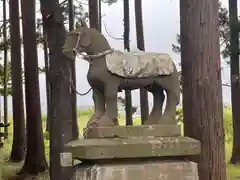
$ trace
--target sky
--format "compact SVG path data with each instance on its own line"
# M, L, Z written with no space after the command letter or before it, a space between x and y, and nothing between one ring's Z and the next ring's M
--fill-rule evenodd
M176 41L176 34L179 33L180 28L179 17L179 0L142 0L143 12L144 37L145 43L145 50L153 52L161 52L170 54L176 64L180 62L180 56L172 51L172 46ZM118 38L122 38L123 32L123 0L118 0L118 2L110 6L103 4L102 7L102 14L105 14L102 21L103 24L102 29L103 33L113 48L123 50L123 41L111 38L111 36ZM86 77L88 69L88 63L80 59L76 59L77 90L82 93L87 91L90 87L87 81ZM131 49L136 49L135 17L134 14L134 0L130 0L130 45ZM46 107L45 78L44 74L40 74L39 77L40 84L41 102L42 111L46 113ZM92 97L92 92L85 96L77 96L77 103L78 107L84 106L93 105ZM229 83L230 79L230 68L223 63L222 79L223 83ZM231 93L229 87L223 87L223 103L230 104ZM139 93L139 89L132 92L133 105L140 105ZM38 50L39 66L44 66L43 50L39 48ZM228 0L221 0L224 6L228 8ZM12 110L11 98L9 98L9 113ZM149 93L150 108L152 103L152 97ZM119 94L123 96L123 93Z

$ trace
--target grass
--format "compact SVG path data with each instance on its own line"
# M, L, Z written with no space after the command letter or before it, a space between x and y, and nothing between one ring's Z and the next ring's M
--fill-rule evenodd
M228 180L240 180L240 167L239 165L235 165L227 164L227 168ZM231 157L231 154L232 144L227 144L226 147L226 159L228 163Z
M12 125L9 129L9 139L5 141L4 148L0 149L0 176L1 174L1 170L2 172L2 179L1 179L1 175L0 180L10 180L9 179L9 177L15 175L17 171L21 168L22 164L23 163L7 163L3 161L3 159L7 160L11 149L12 139ZM240 180L240 166L236 166L228 164L227 165L228 180ZM82 127L86 127L85 126L90 115L91 115L91 111L84 111L83 113L82 111L79 121L79 130L81 135L83 130ZM229 161L231 154L231 147L232 149L231 141L228 141L228 143L226 143L226 158L227 162ZM47 135L44 131L45 138L44 143L45 141L45 150L47 161L49 158L49 141L46 139ZM42 174L37 177L37 180L48 180L49 178L48 174L47 172ZM125 123L121 117L120 118L120 124L124 125ZM43 129L45 129L46 122L45 124L45 118L43 118ZM230 118L229 114L224 113L227 115L223 116L227 119ZM140 122L139 120L135 120L133 124L139 124ZM224 126L229 126L231 125L225 123ZM34 179L29 177L28 179Z

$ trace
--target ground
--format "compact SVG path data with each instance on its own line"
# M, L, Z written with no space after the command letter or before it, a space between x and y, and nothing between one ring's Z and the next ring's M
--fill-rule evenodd
M12 130L10 127L9 131L10 129L9 139L5 142L4 147L0 156L3 156L3 158L0 157L0 171L2 168L2 171L3 177L0 177L0 180L9 180L11 176L15 174L21 167L22 164L16 163L18 164L2 162L2 158L3 159L7 160L10 152L12 140ZM240 166L236 166L230 165L227 163L227 166L228 180L240 180ZM86 124L88 119L91 114L91 111L84 111L86 112L81 112L81 115L79 119L79 126L80 132L82 135L82 127L85 127ZM232 149L231 141L226 141L226 154L227 162L228 162L230 158L231 154L231 147ZM47 133L44 133L45 137L45 141L46 155L47 159L49 159L49 144L48 137ZM48 174L47 172L40 175L36 178L28 178L31 179L44 180L48 180L49 178ZM45 129L45 125L46 123L45 118L43 118L43 129ZM138 125L140 121L136 120L133 122ZM123 124L126 123L122 120L121 120L119 124ZM225 119L230 117L225 115ZM119 118L122 119L124 118Z

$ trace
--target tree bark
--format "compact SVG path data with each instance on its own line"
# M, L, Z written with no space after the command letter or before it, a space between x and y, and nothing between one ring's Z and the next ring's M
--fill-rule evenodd
M123 1L124 13L124 49L127 49L125 50L130 51L130 36L129 38L130 30L130 19L129 0L125 0ZM132 114L132 101L131 90L125 90L125 102L126 120L126 125L133 125Z
M231 75L231 90L232 108L232 112L233 134L233 139L232 156L230 162L230 163L235 164L240 164L240 113L239 109L240 103L240 90L239 69L239 32L238 11L238 6L237 0L230 0L229 3L229 10L230 32L230 53Z
M51 97L51 108L50 133L50 176L52 180L64 180L69 179L72 175L72 166L64 166L60 160L60 155L65 157L65 152L67 151L64 147L65 144L74 139L75 139L72 135L72 129L73 125L72 116L71 91L69 87L69 83L71 79L70 63L72 60L68 59L62 52L62 47L65 43L66 33L65 28L63 22L63 17L58 0L40 0L41 6L41 10L47 34L47 38L50 51L50 75Z
M101 33L102 29L102 16L101 12L102 8L102 1L100 0L98 0L98 24L99 22L98 27L98 29Z
M7 65L8 59L7 54L8 50L7 39L7 28L6 23L7 25L6 16L6 0L3 0L3 30L4 48L4 124L7 124L8 122L8 90L7 84L8 82L8 69ZM8 137L8 127L5 127L4 129L4 133L7 135L3 138L7 139Z
M46 93L47 107L47 111L46 128L46 132L49 132L49 127L50 121L49 123L50 117L50 107L51 101L50 103L51 99L50 94L51 94L50 92L49 75L49 56L47 42L46 31L44 25L43 26L43 35L44 41L43 45L44 51L45 69L45 73L46 89Z
M144 38L143 26L142 11L142 0L135 0L135 18L136 26L137 44L137 48L142 51L145 51ZM148 93L144 88L140 88L140 97L141 115L141 119L142 125L148 118L149 114L148 97Z
M94 29L100 30L100 23L102 22L99 22L99 4L98 0L89 0L89 15L90 23L89 23L91 28L96 28Z
M73 128L72 126L73 132L72 130L73 136L76 140L79 136L78 125L77 108L77 99L76 92L73 88L71 93L72 95L72 116L73 124L72 122ZM69 8L69 29L71 32L74 28L74 11L73 0L68 0ZM73 60L71 66L71 77L74 87L76 87L76 69L75 60Z
M94 28L98 30L100 33L101 31L101 16L100 18L101 14L101 0L89 0L89 16L90 24L89 22L90 28ZM95 103L96 105L95 100L93 95L94 107L96 110Z
M199 179L210 180L226 180L226 166L224 140L222 96L221 77L220 56L219 31L218 24L219 20L218 7L218 0L185 0L180 2L181 43L181 52L183 80L183 103L184 125L184 135L200 140L201 144L201 155L195 158L198 162L199 174Z
M26 141L25 136L25 131L24 108L23 96L22 79L22 72L21 49L20 29L19 16L19 2L14 0L9 0L9 5L10 27L11 50L11 67L12 91L13 125L13 140L11 153L10 158L9 160L15 162L19 162L23 160L25 155L25 145Z
M26 106L27 134L27 152L24 165L21 172L27 173L34 174L45 171L47 169L47 165L45 157L44 140L43 136L41 115L40 98L39 85L38 62L37 49L36 40L35 7L35 0L21 0L22 21L23 33L24 57L25 81Z

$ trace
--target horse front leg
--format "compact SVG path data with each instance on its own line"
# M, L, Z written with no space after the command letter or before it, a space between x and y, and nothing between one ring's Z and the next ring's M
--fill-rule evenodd
M107 84L104 89L104 93L106 105L106 110L103 116L100 118L99 122L99 126L113 126L118 125L118 121L117 116L118 118L117 103L117 99L118 87L114 85L111 85Z
M103 115L105 112L105 99L103 91L100 90L96 88L93 88L93 92L92 96L94 103L94 112L87 123L86 127L84 131L84 137L87 137L87 133L88 133L93 129L91 128L97 127L100 119Z

